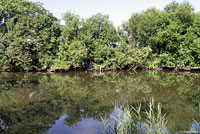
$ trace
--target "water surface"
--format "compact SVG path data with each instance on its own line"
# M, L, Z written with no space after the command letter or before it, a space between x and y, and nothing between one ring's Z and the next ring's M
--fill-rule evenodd
M182 73L162 72L142 71L140 72L123 72L101 73L74 72L64 73L0 73L0 133L5 134L101 134L103 129L103 124L101 121L101 117L105 117L109 120L110 115L114 114L114 103L122 104L124 103L128 103L134 106L135 104L148 102L153 96L156 102L161 102L163 109L163 111L167 113L167 118L171 125L170 127L177 131L189 131L194 126L198 128L198 124L194 124L194 120L199 121L200 84L200 73Z

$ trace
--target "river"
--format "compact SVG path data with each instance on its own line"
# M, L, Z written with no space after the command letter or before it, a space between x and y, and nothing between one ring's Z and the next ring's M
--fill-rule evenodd
M199 125L195 121L200 122L200 73L178 72L180 73L168 72L140 71L136 72L118 72L96 73L81 72L75 71L76 72L58 73L24 73L20 72L12 73L0 73L0 133L3 134L101 134L103 129L103 125L101 117L105 117L109 122L111 115L115 115L114 103L121 105L127 103L134 106L140 103L142 104L148 102L153 97L156 102L160 102L162 105L162 110L166 113L166 117L170 126L175 132L188 131L192 128L199 128Z

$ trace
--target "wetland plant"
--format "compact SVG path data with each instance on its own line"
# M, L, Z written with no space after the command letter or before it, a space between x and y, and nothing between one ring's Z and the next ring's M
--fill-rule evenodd
M167 121L165 118L166 114L164 113L162 113L161 104L159 103L155 103L155 100L152 98L150 102L146 103L147 104L147 108L143 111L142 109L142 105L141 102L138 106L134 107L129 105L119 106L116 105L115 107L117 115L118 116L112 116L112 120L113 121L109 122L102 118L104 126L103 134L163 134L168 133L166 127Z

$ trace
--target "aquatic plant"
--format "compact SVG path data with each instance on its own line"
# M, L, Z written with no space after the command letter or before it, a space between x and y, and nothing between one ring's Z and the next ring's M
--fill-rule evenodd
M167 120L165 119L166 113L164 115L162 112L161 105L160 103L156 104L154 99L152 98L150 102L148 103L146 103L148 107L146 111L145 109L145 112L142 112L142 106L141 102L137 107L135 107L128 105L123 106L119 107L120 106L115 106L115 108L118 114L117 117L112 116L112 122L109 122L102 118L104 126L103 134L141 134L145 133L150 134L163 134L167 133L167 129L166 124L167 126Z

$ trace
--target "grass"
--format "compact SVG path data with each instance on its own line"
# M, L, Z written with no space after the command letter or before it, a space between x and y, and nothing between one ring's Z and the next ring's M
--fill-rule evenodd
M114 121L113 121L109 123L104 119L102 119L103 121L104 127L103 134L163 134L167 133L167 127L166 129L167 120L165 119L165 115L167 114L163 114L161 109L161 105L160 103L156 104L154 99L152 98L150 102L147 103L147 111L146 109L143 113L141 109L141 105L140 103L137 107L133 107L129 105L123 106L115 106L115 110L116 108L117 110L118 115L116 117L112 116L112 117Z

